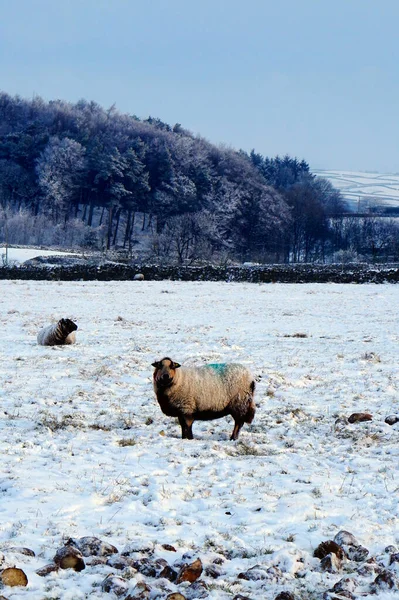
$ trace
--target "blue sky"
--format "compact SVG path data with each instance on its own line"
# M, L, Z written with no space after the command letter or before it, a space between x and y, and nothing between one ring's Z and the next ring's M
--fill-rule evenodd
M178 123L215 143L222 143L249 151L253 148L264 155L288 154L307 159L312 168L341 169L399 172L399 0L16 0L0 0L0 90L27 98L38 95L47 100L58 98L74 102L82 98L95 101L106 108L114 104L120 111L146 118L150 115L172 124Z

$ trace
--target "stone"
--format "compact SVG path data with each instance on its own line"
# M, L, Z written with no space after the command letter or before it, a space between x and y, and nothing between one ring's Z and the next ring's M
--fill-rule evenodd
M371 421L373 416L369 413L354 413L349 416L348 421L348 422L352 424L360 422Z
M137 571L132 567L128 566L123 569L121 573L121 577L127 580L134 579L136 579Z
M34 557L36 556L34 551L28 548L24 547L12 547L7 549L7 552L16 553L32 557Z
M165 565L158 575L158 577L162 578L166 578L168 580L172 582L176 581L178 574L173 568L168 565Z
M265 567L261 565L255 565L244 572L238 574L238 579L242 579L252 581L267 580L271 582L278 582L282 576L282 572L280 568L276 566Z
M124 600L147 600L149 599L151 595L152 589L149 585L144 582L139 582L136 586L132 594L130 594L123 599Z
M372 591L377 592L378 590L399 589L398 580L394 573L387 570L385 570L378 575L374 581L371 586Z
M357 586L358 586L358 582L356 579L349 577L345 577L341 579L340 579L333 587L331 591L340 593L344 591L353 592L355 591Z
M176 548L172 545L168 544L163 544L162 547L164 549L171 552L176 552Z
M335 553L331 553L321 559L320 566L322 570L331 573L338 573L341 569L342 565L342 561Z
M202 563L199 558L192 563L188 565L186 564L182 566L178 574L177 581L178 584L184 581L188 581L191 583L195 582L201 575L203 570Z
M252 581L264 580L267 579L267 574L265 569L260 565L254 565L254 566L247 570L247 571L239 573L237 577L239 578L237 579L242 579Z
M57 551L53 560L62 569L67 569L71 568L78 572L79 572L85 569L85 563L82 554L78 548L72 545L67 545Z
M335 535L334 540L339 546L345 546L343 545L352 546L359 546L359 543L353 534L345 530L341 530Z
M84 557L95 556L109 556L118 552L117 548L111 544L93 536L85 536L85 537L74 539L76 538L70 538L67 543L67 545L72 545L78 548Z
M186 596L187 600L193 600L207 598L209 594L207 587L205 583L201 581L196 581L189 586L185 591Z
M125 595L128 590L128 585L127 581L120 577L110 574L102 581L101 586L102 591L109 593L113 593L119 597Z
M60 567L57 565L53 563L52 563L42 567L35 571L37 575L41 576L39 577L44 577L50 574L58 571Z
M14 567L10 567L3 570L0 575L0 579L2 584L10 587L21 586L26 587L28 584L28 579L25 573L22 569Z
M321 542L315 550L313 554L316 558L322 559L331 553L335 554L341 561L344 557L344 552L341 546L336 543L335 541L331 540L326 540L328 541Z
M216 579L221 576L222 572L220 568L219 568L215 565L208 565L205 569L205 575L214 579Z
M134 567L137 571L146 576L151 577L157 577L157 568L155 564L147 558L143 558L141 559L132 561L130 566Z
M97 558L101 558L102 560L106 559L106 564L111 567L120 570L126 569L125 568L134 566L135 561L132 558L123 556L118 554L119 555L114 555L108 558L106 557L95 557Z
M347 598L350 600L355 600L356 598L351 592L347 591L342 591L338 593L337 593L329 591L323 594L323 600L342 600L342 598Z
M351 560L357 562L362 562L366 560L369 554L369 550L363 546L359 545L360 546L349 546L346 550L347 557Z
M167 566L168 566L168 562L164 559L163 558L159 558L155 560L155 565L158 570L161 570Z
M365 577L372 575L380 574L384 569L384 567L380 564L373 558L371 558L356 570L357 574L358 574Z
M399 416L395 415L390 415L386 417L385 422L386 423L391 426L392 426L398 422L399 422Z

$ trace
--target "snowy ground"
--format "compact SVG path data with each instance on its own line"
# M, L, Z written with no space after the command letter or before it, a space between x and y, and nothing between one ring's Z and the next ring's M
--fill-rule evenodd
M273 599L280 590L292 590L300 599L318 598L344 575L323 573L312 553L320 542L332 538L341 529L349 530L374 557L383 553L386 545L399 545L398 492L399 423L391 427L384 422L386 415L398 414L398 286L316 284L312 285L154 282L60 282L0 281L0 317L3 325L0 340L0 549L7 563L23 568L29 579L28 588L6 588L0 591L9 600L73 599L115 597L102 592L99 586L108 573L122 573L107 565L92 566L79 573L67 569L41 578L34 572L50 561L68 537L96 536L137 557L165 558L171 566L200 557L205 567L217 562L221 577L202 576L209 598L227 600L238 594L254 599ZM162 414L156 403L151 384L152 362L167 355L184 364L239 361L249 366L257 378L257 413L252 426L245 425L238 442L228 441L233 426L229 418L194 424L194 441L181 440L178 423ZM37 330L63 317L69 317L78 323L77 345L66 347L39 347L36 343ZM169 590L189 595L188 587L136 574L128 582L132 593L138 581L145 580L152 588L152 597L165 598ZM355 412L370 412L374 420L350 425L343 418ZM359 579L357 591L368 597L375 574ZM240 579L238 575L257 565L263 577L255 580ZM25 546L37 554L32 558L10 549ZM378 598L394 598L393 592L381 591ZM164 550L162 544L172 544L178 552Z

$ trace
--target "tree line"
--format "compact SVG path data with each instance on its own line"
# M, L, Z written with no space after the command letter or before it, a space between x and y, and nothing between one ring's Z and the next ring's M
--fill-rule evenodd
M341 195L327 180L311 174L308 162L287 156L268 158L253 151L249 153L215 145L177 125L171 126L156 118L141 119L134 115L120 114L114 106L106 110L94 102L83 100L73 104L59 100L46 102L39 97L28 100L0 92L0 241L12 243L50 245L99 249L122 249L132 256L138 251L138 221L146 244L145 257L175 262L218 261L299 262L324 261L338 252L371 252L366 236L356 233L357 247L353 247L350 226L339 218L346 207Z

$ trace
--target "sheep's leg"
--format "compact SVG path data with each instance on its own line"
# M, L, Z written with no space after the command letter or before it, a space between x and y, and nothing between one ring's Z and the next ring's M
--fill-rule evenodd
M193 440L193 435L192 428L193 420L192 420L189 422L186 421L187 425L187 439Z
M237 440L239 435L240 430L242 427L244 423L241 421L235 421L235 424L230 440Z
M193 439L192 426L194 420L186 417L179 417L179 422L182 429L182 439Z
M186 430L186 425L185 420L181 417L179 416L178 418L180 426L181 426L182 434L182 439L187 439Z

